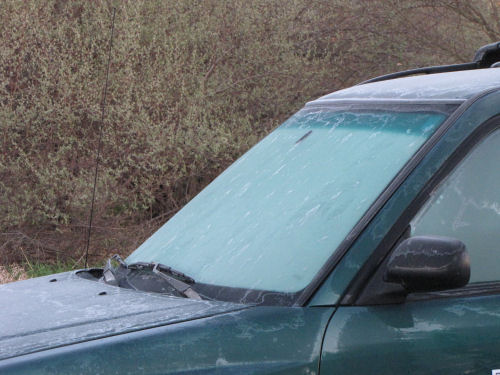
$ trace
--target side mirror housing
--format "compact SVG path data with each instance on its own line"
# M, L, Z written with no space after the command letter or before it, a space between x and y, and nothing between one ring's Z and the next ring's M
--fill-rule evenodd
M397 283L403 286L408 293L417 292L430 292L462 287L469 283L470 273L470 260L464 243L454 238L431 236L416 236L405 240L395 249L390 258L383 278L385 282Z

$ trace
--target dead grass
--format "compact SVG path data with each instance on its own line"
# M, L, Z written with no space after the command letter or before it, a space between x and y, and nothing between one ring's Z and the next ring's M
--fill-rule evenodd
M7 266L0 266L0 284L3 284L20 280L28 279L28 276L24 268L17 264L12 264Z

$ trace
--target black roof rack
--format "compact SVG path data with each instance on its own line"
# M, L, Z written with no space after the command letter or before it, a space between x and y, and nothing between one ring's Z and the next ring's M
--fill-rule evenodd
M481 47L476 51L472 62L459 64L425 67L407 70L380 76L362 82L358 85L374 82L388 80L418 74L429 74L467 70L486 68L490 67L500 60L500 42L496 42Z

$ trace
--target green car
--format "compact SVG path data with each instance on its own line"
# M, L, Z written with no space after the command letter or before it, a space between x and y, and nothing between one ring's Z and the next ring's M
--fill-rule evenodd
M0 285L0 374L411 374L500 374L500 296L500 69L493 68L500 59L500 42L480 48L471 63L417 69L381 77L313 100L239 159L125 260L115 255L103 269L86 269Z

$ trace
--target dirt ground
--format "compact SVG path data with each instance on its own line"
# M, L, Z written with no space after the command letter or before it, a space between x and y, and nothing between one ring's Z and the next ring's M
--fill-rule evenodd
M19 280L23 280L28 278L28 277L25 271L21 266L14 264L13 265L7 266L0 266L0 284L2 284Z

